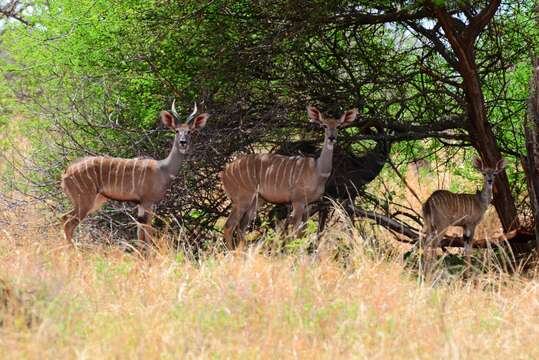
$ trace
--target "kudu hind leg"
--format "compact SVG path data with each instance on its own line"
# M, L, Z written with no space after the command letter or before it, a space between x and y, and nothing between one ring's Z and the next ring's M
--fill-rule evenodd
M75 246L73 239L73 234L80 221L77 215L79 211L77 208L75 208L62 216L63 229L65 238L71 245Z
M240 248L243 244L245 232L247 228L256 218L257 209L263 204L263 200L255 197L248 209L243 215L240 221L238 229L238 238L240 242Z
M434 256L433 252L436 251L433 249L436 244L436 240L439 235L438 229L433 226L429 226L427 223L424 230L425 234L420 236L420 245L421 272L421 276L424 277L430 272Z
M226 247L230 250L232 250L236 247L233 241L233 234L234 230L236 230L244 212L240 206L233 204L230 214L225 224L224 231L224 238Z
M73 234L77 227L84 218L91 213L98 210L108 199L104 196L100 194L96 194L95 196L91 197L83 198L79 198L78 204L76 204L73 210L62 216L62 221L64 225L64 232L66 240L71 244L75 246L73 239Z
M62 218L65 238L71 245L76 246L76 245L73 239L73 235L77 227L83 219L87 216L91 209L92 208L83 208L76 206L75 208L66 214Z

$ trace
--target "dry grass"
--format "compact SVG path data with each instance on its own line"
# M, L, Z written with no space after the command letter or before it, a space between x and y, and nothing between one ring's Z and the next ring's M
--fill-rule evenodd
M59 228L39 225L56 222L49 214L38 213L32 207L0 214L0 358L285 358L499 358L528 359L539 358L539 281L537 275L507 274L503 261L493 256L493 251L477 253L478 270L469 281L462 280L458 265L456 271L441 261L432 282L420 284L413 266L404 262L401 248L385 241L387 233L374 233L369 239L346 226L326 236L318 255L310 256L296 249L287 254L269 255L253 247L246 253L224 254L218 246L198 259L169 247L162 241L158 250L143 258L115 247L93 246L77 251L65 245ZM436 188L445 187L432 180L422 181L410 171L406 179L423 200ZM495 213L491 213L483 226L487 235L499 227ZM419 210L420 204L405 192L410 207ZM82 243L95 243L82 236Z
M0 310L6 320L0 328L0 354L5 358L353 358L503 358L527 359L539 358L539 283L537 279L491 271L477 275L469 282L444 272L444 280L435 284L418 284L415 273L404 264L400 255L392 256L386 245L370 246L359 235L333 234L329 238L342 237L348 246L346 261L334 259L338 250L337 241L326 241L321 256L309 256L301 253L267 256L255 250L241 254L223 254L216 250L199 259L163 246L145 260L114 247L96 246L78 252L64 245L58 228L37 229L29 225L36 215L26 211L10 215L7 226L0 231L0 278L23 300L14 302L19 310ZM30 323L19 317L31 314L37 321ZM20 223L28 225L21 231Z

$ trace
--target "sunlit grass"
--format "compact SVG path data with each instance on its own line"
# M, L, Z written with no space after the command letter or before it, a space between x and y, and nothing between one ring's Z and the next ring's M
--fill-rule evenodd
M78 251L66 246L58 228L28 228L24 231L8 224L0 233L0 275L17 299L9 308L0 308L4 321L0 329L0 354L6 358L207 358L515 358L530 359L539 357L537 338L539 331L539 283L533 274L506 273L493 266L478 270L471 280L464 281L458 272L451 273L442 262L437 282L419 283L413 264L405 264L401 253L378 233L379 240L368 239L346 225L329 233L315 255L308 255L299 243L278 253L268 251L268 244L251 246L246 253L224 253L218 246L196 259L189 254L175 252L163 238L158 249L143 257L114 246L87 246ZM31 216L14 214L12 221L31 221ZM478 253L477 264L485 264Z

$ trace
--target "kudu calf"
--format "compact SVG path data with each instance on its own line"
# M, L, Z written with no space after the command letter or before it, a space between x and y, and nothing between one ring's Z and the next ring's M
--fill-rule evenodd
M189 149L190 143L190 133L205 126L208 114L204 113L195 117L197 110L196 103L193 111L188 117L186 122L182 124L173 102L171 111L161 111L161 120L166 127L176 133L172 148L168 156L164 160L144 159L127 159L107 157L86 157L75 162L67 168L62 177L62 188L71 201L75 208L63 216L64 230L66 239L73 244L73 233L80 222L89 214L99 209L107 200L130 201L138 204L137 231L138 239L147 242L151 239L150 232L150 227L152 216L152 206L163 197L172 180L177 173Z
M494 177L504 169L507 164L506 160L504 159L498 161L495 169L485 167L481 159L474 156L473 163L474 167L480 171L484 177L484 182L483 189L475 194L454 193L444 190L435 191L422 206L424 225L424 231L426 238L426 246L438 247L439 242L443 237L446 231L449 226L459 226L463 228L463 238L465 245L465 254L468 267L470 264L470 252L476 226L481 220L491 201Z
M237 233L239 243L243 244L243 233L246 227L256 216L257 207L265 201L276 204L291 204L293 209L291 216L294 231L298 231L307 205L320 199L324 191L326 183L332 169L333 150L336 139L337 128L345 126L354 121L357 115L357 109L348 110L338 119L327 117L314 107L309 106L307 110L310 121L321 125L325 130L325 137L323 150L318 158L296 156L292 157L273 154L255 154L244 156L228 164L220 174L224 189L232 203L231 213L225 225L224 234L225 243L229 249L234 248L233 233L239 225Z

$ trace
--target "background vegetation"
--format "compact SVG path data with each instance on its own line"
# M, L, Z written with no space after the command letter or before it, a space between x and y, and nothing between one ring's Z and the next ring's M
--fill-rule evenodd
M87 154L107 154L123 157L145 156L164 157L172 138L158 124L158 113L176 99L185 114L196 100L212 115L208 128L197 136L191 162L184 169L158 210L162 220L178 219L193 236L213 237L216 221L229 210L216 176L225 163L238 154L279 148L289 140L321 142L322 132L306 123L305 106L314 103L330 115L358 106L361 119L338 140L346 153L356 156L373 146L372 140L392 140L391 166L383 178L390 177L407 162L425 158L436 166L447 164L461 174L477 178L466 164L476 149L489 163L500 154L510 159L509 180L500 180L496 206L506 231L512 226L508 222L518 206L523 217L527 190L520 161L525 152L523 130L530 73L530 56L538 46L533 1L479 1L471 3L452 2L244 1L81 1L61 0L26 3L14 0L10 19L2 25L2 123L16 115L25 119L18 122L31 144L23 172L27 184L12 184L57 209L65 203L57 185L62 171L70 161ZM475 98L469 84L474 82L462 67L471 55L484 99L486 114L474 110ZM468 45L471 54L461 54L446 34L473 34L477 39ZM361 205L392 216L388 207L378 207L393 200L390 195L371 194L375 205ZM119 204L109 209L107 222L114 221ZM450 17L452 30L443 25L444 16ZM403 220L418 217L414 213L399 219Z
M470 4L446 3L443 8L431 3L265 2L212 2L205 4L182 2L63 2L33 3L4 27L5 117L23 116L22 126L32 147L20 172L28 183L15 185L57 209L64 198L58 194L58 178L68 162L83 155L112 153L117 156L165 156L170 140L159 128L156 114L176 97L187 111L192 100L202 101L212 113L211 127L200 135L191 161L158 211L163 219L179 219L192 235L212 236L215 221L228 211L216 175L230 157L250 151L275 149L292 140L320 140L320 130L305 125L304 104L313 103L333 114L356 105L362 115L355 127L346 132L341 146L348 154L357 154L370 146L369 139L393 141L391 170L398 170L400 164L425 158L439 164L469 158L468 148L474 147L488 162L502 155L513 158L508 180L502 176L495 201L505 231L511 227L507 220L516 217L515 206L525 204L526 186L519 163L525 152L522 121L525 115L530 52L534 50L536 30L532 2L500 3L493 1ZM452 32L468 40L467 52L461 53L451 36ZM390 193L384 200L377 194L367 197L379 205L393 201ZM456 172L469 173L467 168L456 167Z
M534 218L539 219L539 191L528 185L539 162L539 100L533 109L532 58L537 55L538 23L535 1L330 1L278 0L268 1L0 0L0 284L0 354L10 358L131 358L135 357L246 358L538 358L538 271L529 260ZM314 222L310 221L305 239L286 239L273 229L270 218L279 216L279 209L264 209L250 237L259 240L245 252L222 252L221 227L228 205L216 176L226 162L243 153L266 151L315 154L322 141L322 131L308 124L304 108L311 103L332 116L356 106L361 114L353 127L339 133L336 164L327 190L351 175L346 163L367 171L354 180L361 188L355 204L359 214L372 220L351 222L338 206L332 225L310 253L308 240L316 238ZM184 115L190 112L193 101L211 114L207 128L196 136L190 159L157 209L162 236L146 254L126 250L135 226L125 213L133 210L130 204L113 203L80 227L78 250L64 244L57 220L68 204L59 187L60 175L69 162L86 155L165 157L173 137L159 124L158 112L169 108L174 98ZM416 256L398 240L415 242L421 223L419 206L437 188L474 193L482 178L469 164L476 153L491 165L501 156L510 160L506 175L499 179L494 203L477 229L477 244L486 248L474 251L473 270L465 280L459 250L445 250L428 278L420 281ZM525 258L515 257L517 247L489 240L502 239L517 228L511 243L524 245ZM451 240L462 235L452 230ZM525 133L527 109L530 125Z

